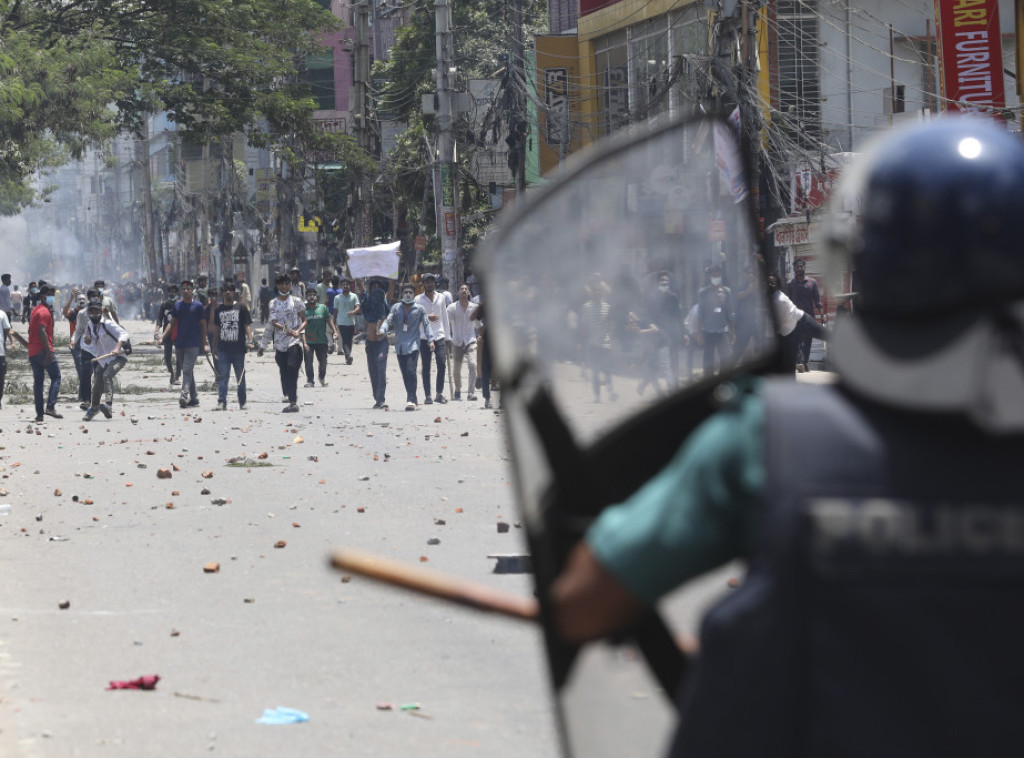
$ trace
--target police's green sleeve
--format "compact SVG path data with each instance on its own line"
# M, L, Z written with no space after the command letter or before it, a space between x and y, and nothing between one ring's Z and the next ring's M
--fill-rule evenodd
M755 523L765 479L763 445L763 401L755 391L708 419L688 439L667 466L624 503L606 509L587 533L586 540L597 560L637 598L650 604L682 583L739 556L749 556L754 541Z

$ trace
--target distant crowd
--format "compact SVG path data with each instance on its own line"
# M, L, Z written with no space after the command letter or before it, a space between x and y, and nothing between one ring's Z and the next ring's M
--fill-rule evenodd
M298 412L299 375L305 370L305 388L327 385L328 356L336 353L352 365L354 344L363 344L374 409L388 409L386 374L389 352L394 348L405 390L404 410L451 400L473 402L481 392L484 407L491 407L491 375L483 302L473 273L453 294L445 277L420 269L404 283L382 278L355 279L326 272L306 282L295 267L269 284L265 278L254 294L245 282L212 283L206 274L176 283L65 284L58 288L44 280L30 281L23 290L7 273L0 277L0 324L5 332L0 354L0 404L3 398L7 344L25 343L33 372L37 422L60 415L56 407L61 373L53 348L53 321L66 320L84 420L112 413L114 378L127 362L132 349L121 318L152 320L154 342L161 347L170 385L180 387L180 408L199 406L194 367L204 357L215 374L219 393L215 410L227 410L229 382L233 373L238 408L246 408L246 354L272 350L279 369L284 413ZM654 272L646 285L625 274L610 282L595 273L559 296L569 343L576 346L560 358L578 362L591 380L594 399L617 399L612 376L625 370L639 378L637 392L669 393L696 372L707 376L722 370L755 344L768 325L756 304L766 299L754 293L759 279L749 267L730 285L719 264L705 269L703 284L686 304L670 271ZM812 338L827 339L819 287L800 258L793 261L793 278L783 284L770 275L767 301L774 309L787 370L807 370ZM29 324L27 339L12 331L13 323ZM259 345L253 330L257 320L264 327ZM552 336L537 334L537 347ZM46 376L51 380L48 393L43 392Z
M264 278L254 300L247 284L227 281L218 286L205 275L175 283L162 282L111 286L99 279L90 286L32 281L23 289L7 274L0 275L0 406L5 386L8 346L25 345L32 370L37 423L63 417L56 407L62 380L53 339L55 321L68 322L71 352L79 385L78 399L86 422L101 414L113 417L115 377L132 355L131 339L121 324L122 318L137 318L154 322L154 342L161 347L171 386L180 385L179 405L184 409L199 406L194 369L201 355L207 358L218 382L217 410L227 410L229 378L234 374L239 409L246 408L245 360L248 352L273 349L280 371L284 413L298 411L298 375L304 367L307 388L326 385L328 355L336 352L352 365L354 344L364 343L374 409L386 409L386 369L389 331L395 331L395 346L406 389L406 410L418 409L416 370L421 355L425 404L462 400L462 364L467 363L469 385L464 399L475 402L477 389L482 391L485 407L490 407L489 360L476 349L485 336L479 293L472 294L472 279L453 299L445 281L422 271L403 287L388 279L358 280L325 274L310 282L303 282L298 267L278 276L272 288ZM253 331L255 307L264 328L259 346ZM12 327L17 323L28 324L27 339ZM446 373L453 391L445 393Z

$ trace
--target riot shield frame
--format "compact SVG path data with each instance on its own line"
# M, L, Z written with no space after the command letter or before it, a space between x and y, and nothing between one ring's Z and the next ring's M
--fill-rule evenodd
M572 753L558 694L566 683L581 647L563 642L555 629L548 595L552 584L562 571L570 552L593 520L610 504L621 502L667 464L689 434L735 394L735 380L742 375L766 375L779 370L782 346L776 339L774 350L742 367L736 367L682 389L625 421L588 446L578 445L551 392L525 354L513 362L494 360L494 372L500 383L507 421L506 430L516 461L513 465L519 507L531 556L563 753ZM719 117L705 117L677 119L646 131L609 138L570 165L549 184L525 200L487 238L480 262L485 302L491 302L492 288L501 285L491 277L496 269L496 257L504 254L517 226L592 167L640 144L699 123L726 122ZM653 609L616 639L635 642L666 696L675 703L689 663L657 611ZM540 446L551 473L551 483L541 494L531 496L530 472L514 453L522 445ZM752 202L746 202L744 215L759 253L767 261L766 239L759 234ZM750 155L741 147L743 169L750 177ZM766 271L756 271L759 285L765 286ZM777 327L771 307L766 314L773 330ZM501 319L501 313L488 312L488 320ZM667 442L664 430L673 429L673 439ZM525 501L529 497L538 498L536 504Z

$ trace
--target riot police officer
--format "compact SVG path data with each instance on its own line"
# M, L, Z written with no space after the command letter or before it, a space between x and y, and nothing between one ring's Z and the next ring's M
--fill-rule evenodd
M676 585L738 556L749 561L749 575L703 622L699 663L686 684L674 754L693 756L1000 756L1021 754L1024 739L1024 510L1015 476L1024 454L1024 148L1018 138L985 119L957 117L899 129L882 139L847 172L836 197L826 252L855 271L856 312L837 326L831 352L840 379L836 387L770 380L736 388L736 399L694 433L667 467L624 504L605 510L572 555L551 593L551 608L564 637L578 641L614 632Z

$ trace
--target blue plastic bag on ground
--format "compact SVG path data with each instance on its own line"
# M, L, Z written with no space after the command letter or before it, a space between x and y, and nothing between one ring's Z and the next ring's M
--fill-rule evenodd
M263 715L254 723L275 725L301 723L309 721L309 714L299 710L280 706L274 709L265 709Z

